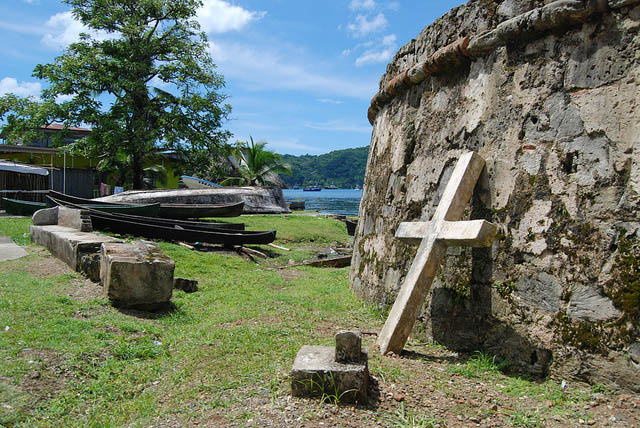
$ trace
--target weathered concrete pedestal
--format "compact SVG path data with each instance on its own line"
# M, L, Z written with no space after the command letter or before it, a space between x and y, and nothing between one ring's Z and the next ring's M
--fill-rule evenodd
M294 362L291 373L291 381L292 395L300 397L326 397L342 402L366 402L369 377L367 360L369 355L361 349L361 333L351 331L341 331L336 336L336 347L310 346L303 346L298 353Z
M76 271L85 275L95 282L99 281L103 284L105 297L109 299L114 306L147 310L165 309L169 306L174 286L174 261L155 244L145 241L136 241L132 243L124 243L118 239L91 232L92 228L91 220L85 211L59 207L37 211L34 215L31 230L31 238L33 242L45 246L53 255L62 260ZM189 291L196 291L198 282L182 279L177 282Z
M102 243L116 243L122 241L115 238L90 232L92 229L90 219L79 210L75 210L62 207L57 207L38 211L33 215L33 224L30 229L31 241L45 247L56 257L63 261L74 270L86 276L94 282L99 281L99 254Z
M130 243L104 243L101 247L101 261L100 278L104 287L104 296L109 299L114 306L147 310L154 310L163 309L169 306L174 284L173 279L175 265L174 261L161 250L156 244L146 241L137 241Z

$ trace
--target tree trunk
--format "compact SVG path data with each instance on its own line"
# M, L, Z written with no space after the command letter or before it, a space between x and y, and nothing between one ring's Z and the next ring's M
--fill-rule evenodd
M133 189L138 190L143 188L143 183L144 173L142 161L142 154L138 152L133 154L133 160L132 164L133 172Z

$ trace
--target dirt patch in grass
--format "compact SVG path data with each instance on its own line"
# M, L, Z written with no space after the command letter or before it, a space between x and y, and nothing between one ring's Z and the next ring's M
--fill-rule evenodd
M38 257L31 257L14 261L3 266L3 269L10 272L25 272L37 277L44 277L55 276L69 273L73 273L73 270L63 262L51 255L44 247L31 246L26 248L27 252L32 256L34 255Z
M68 297L81 302L87 302L94 299L99 299L103 297L103 288L99 283L95 283L85 278L79 278L71 280L69 285L65 288L64 292Z
M59 355L50 350L44 349L36 349L28 348L22 350L19 354L19 358L24 359L30 365L31 369L27 371L23 377L20 389L30 395L33 400L28 407L34 407L36 403L42 400L46 400L56 396L59 391L63 391L66 383L72 376L63 366L63 362Z
M281 268L277 270L279 271L278 272L285 280L290 281L298 279L306 275L306 272L291 268Z

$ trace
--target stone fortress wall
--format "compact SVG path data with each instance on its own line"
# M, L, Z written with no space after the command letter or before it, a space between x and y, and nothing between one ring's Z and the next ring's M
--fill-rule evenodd
M483 350L505 357L517 368L536 375L579 379L640 392L640 60L640 0L474 0L449 12L400 49L388 67L368 114L373 130L350 277L353 289L367 301L390 308L417 249L393 237L400 222L431 218L458 157L467 150L476 151L488 162L464 218L489 220L500 226L492 249L450 249L423 309L414 334L460 351Z

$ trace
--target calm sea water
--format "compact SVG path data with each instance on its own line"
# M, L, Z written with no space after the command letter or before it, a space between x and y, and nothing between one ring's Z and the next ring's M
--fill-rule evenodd
M305 209L315 211L322 213L347 215L352 216L357 216L360 202L362 195L362 190L344 189L323 189L318 192L307 192L300 190L284 189L283 192L284 197L287 202L296 201L305 201Z

